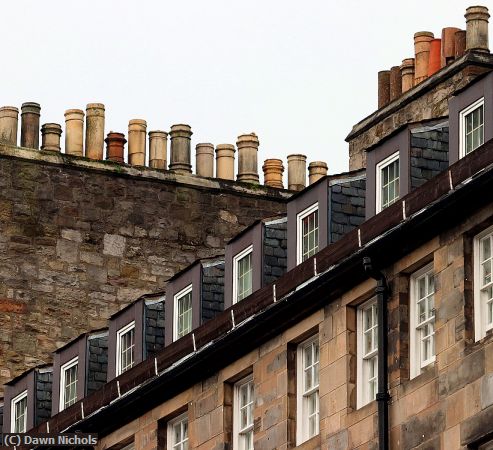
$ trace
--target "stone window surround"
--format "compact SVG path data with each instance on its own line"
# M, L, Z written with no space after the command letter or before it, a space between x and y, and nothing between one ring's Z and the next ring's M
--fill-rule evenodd
M80 382L79 377L79 360L77 355L74 358L61 366L60 371L59 406L59 412L66 408L65 407L66 398L65 397L65 387L66 389L65 376L66 372L72 368L73 366L77 365L76 378L76 387L78 387ZM79 398L77 390L74 404Z
M135 320L130 322L126 325L117 331L116 344L116 372L117 376L123 373L131 368L136 364L135 360L136 342L136 325ZM122 353L122 349L121 347L122 337L133 331L134 334L133 339L133 348L132 365L128 366L123 371L122 364L122 359L121 357Z
M253 244L252 244L233 257L233 303L237 303L238 289L238 267L241 260L251 254L251 261L250 268L252 285L250 294L253 292L253 269L254 271L253 264Z
M240 413L239 408L241 404L240 401L240 388L245 385L253 382L253 375L251 372L249 375L236 382L233 387L233 450L240 450L240 444L239 440L240 436L240 430L239 426L240 418ZM255 392L254 394L253 401L253 406L255 403ZM253 433L253 422L252 420L251 430ZM254 405L251 412L253 417L253 411Z
M27 405L27 414L26 429L28 430L34 427L35 413L35 387L36 383L35 370L31 370L26 374L22 376L12 384L6 386L4 395L3 428L3 432L11 432L12 419L11 414L12 400L13 400L25 391L27 391L27 396L28 400Z
M168 421L166 428L167 430L166 444L167 442L166 448L171 450L175 448L176 443L174 441L174 432L173 427L177 424L186 421L188 422L188 412L186 412L174 417ZM187 443L188 441L189 437L188 428L188 424L187 426ZM181 441L182 444L185 441Z

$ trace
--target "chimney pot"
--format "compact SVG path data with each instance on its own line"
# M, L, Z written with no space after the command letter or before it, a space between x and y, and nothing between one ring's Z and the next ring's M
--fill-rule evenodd
M21 147L31 148L38 150L39 148L40 118L40 112L41 108L39 104L34 102L27 102L22 104L21 109Z
M414 83L415 85L423 81L427 78L428 74L428 68L430 48L430 44L434 37L433 33L426 31L421 31L414 34L415 62L415 79Z
M293 190L300 191L304 189L306 185L306 156L301 154L292 154L287 156L288 168L288 189Z
M414 83L415 62L414 58L403 59L401 67L400 68L401 74L402 93L404 93L413 87Z
M441 69L441 39L432 39L430 47L429 61L428 70L428 76L431 76Z
M259 183L258 166L257 159L259 143L258 137L255 133L251 133L238 136L238 139L236 144L238 149L238 170L237 181L253 183Z
M196 145L196 171L197 175L205 177L213 177L214 163L214 145L210 143L200 143Z
M83 157L83 145L84 123L84 112L79 109L70 109L65 111L65 125L66 129L65 142L65 154Z
M309 164L308 168L309 172L309 183L310 185L314 183L320 179L321 178L327 175L328 171L328 167L326 163L327 162L319 161L314 161Z
M103 159L104 143L105 110L104 104L98 103L89 103L86 107L86 128L85 155L87 158L101 160Z
M120 163L124 163L124 146L127 141L124 134L122 133L110 131L107 136L105 140L107 146L106 157L107 160L116 162Z
M191 127L185 124L177 124L171 126L170 134L171 138L171 145L169 169L177 173L186 175L191 173L191 138L192 134Z
M390 101L392 101L399 97L402 93L402 82L400 68L399 66L393 66L390 71Z
M168 133L164 131L159 130L149 131L149 166L153 168L165 170L167 169L167 143Z
M128 163L132 165L145 166L146 144L146 132L147 124L145 120L139 119L134 119L129 121L128 128Z
M455 48L455 57L456 59L461 57L465 54L466 46L466 31L464 30L459 30L454 34L455 42L454 46Z
M15 146L17 145L18 116L18 108L11 106L5 106L0 108L0 143L3 143Z
M283 175L284 169L282 160L278 159L266 159L262 167L264 174L264 184L271 187L278 188L284 188L283 183Z
M390 102L390 71L386 70L378 72L378 109L382 108Z
M216 177L222 179L230 180L234 180L234 167L235 151L235 146L231 144L220 144L216 146Z
M60 139L62 132L62 128L60 124L52 123L47 123L42 125L41 129L42 137L42 143L41 150L48 151L53 151L60 152L61 149L60 144Z
M465 16L466 20L466 50L474 50L478 51L489 52L488 43L488 20L490 16L488 12L488 8L484 6L472 6L468 8L467 7Z
M455 59L455 33L461 30L458 28L452 27L448 27L442 29L441 54L441 67L444 67Z

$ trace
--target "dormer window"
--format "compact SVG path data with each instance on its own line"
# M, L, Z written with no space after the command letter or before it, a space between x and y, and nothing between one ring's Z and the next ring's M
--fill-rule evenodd
M481 146L484 142L484 99L483 97L460 112L460 125L459 123L460 131L460 157L463 157Z
M191 332L192 330L192 284L183 289L174 296L174 328L173 326L174 334L174 340L176 340Z
M117 352L116 374L117 376L129 369L134 365L135 357L135 321L133 321L121 329L117 333Z
M297 263L299 264L315 254L319 248L319 214L318 203L315 203L297 215Z
M28 398L27 390L26 390L11 400L11 411L13 412L11 415L11 433L25 433L27 429L27 406Z
M400 196L399 175L399 153L398 151L376 165L376 201L377 213L389 206L398 200Z
M59 412L66 408L73 404L77 401L77 385L78 361L78 357L76 357L71 360L62 366L60 370L60 401Z
M253 245L251 245L245 249L233 258L233 303L240 301L252 293L252 281L253 279L252 274L253 270L252 261Z

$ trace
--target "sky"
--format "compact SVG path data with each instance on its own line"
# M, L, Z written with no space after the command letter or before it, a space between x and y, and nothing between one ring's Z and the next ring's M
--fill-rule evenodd
M413 35L415 31L432 31L439 38L443 27L454 26L465 29L464 9L476 3L471 0L415 0L409 3L390 0L359 1L295 0L83 0L16 0L2 3L0 34L2 60L0 64L0 104L20 107L23 102L35 101L41 104L41 123L54 122L64 125L64 111L73 108L85 109L87 102L104 103L106 108L106 130L127 133L129 119L147 119L148 130L169 130L172 124L186 123L192 126L192 162L195 158L195 145L201 142L234 143L240 134L255 132L259 138L259 173L266 158L286 159L288 154L303 153L309 162L319 160L327 162L330 174L348 170L348 145L344 140L354 125L377 109L377 73L414 56Z

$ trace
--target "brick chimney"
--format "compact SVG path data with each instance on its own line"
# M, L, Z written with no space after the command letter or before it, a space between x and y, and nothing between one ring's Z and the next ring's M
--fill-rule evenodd
M62 128L60 124L52 123L47 123L42 125L41 129L42 137L42 143L41 150L48 151L55 151L60 152L61 149L60 144L60 140L62 132Z
M255 183L259 183L258 167L257 158L259 143L258 137L255 133L251 133L238 136L238 139L236 144L238 149L238 170L237 181Z
M17 145L18 115L18 108L11 106L5 106L0 108L0 143L3 143L11 145Z
M171 146L169 170L173 171L179 174L189 174L192 172L191 167L191 138L192 134L191 127L185 124L177 124L171 126L170 134L171 138Z
M103 160L104 140L105 112L104 104L98 103L89 103L86 108L86 129L85 152L85 156L92 159Z
M168 133L164 131L157 130L149 132L149 166L152 168L167 170L167 141Z
M306 184L306 175L307 171L306 164L306 156L301 154L292 154L287 156L288 166L288 189L293 190L299 191L305 188Z
M78 156L83 156L83 144L84 122L84 112L79 109L70 109L65 112L65 152L67 154Z
M210 143L200 143L196 145L196 174L200 176L209 177L213 177L214 163L214 145Z
M231 144L220 144L216 146L216 177L222 179L230 180L234 180L234 169L235 151L235 146Z
M421 31L414 34L415 62L415 75L414 73L415 81L415 85L423 81L427 78L428 74L428 67L430 48L430 43L434 37L433 33L426 31Z
M310 185L314 183L320 179L321 178L327 175L328 171L328 167L326 163L322 161L314 161L309 164L308 168L309 174L309 183Z
M124 146L127 141L124 134L116 132L110 131L107 136L105 140L107 146L106 155L107 160L116 162L120 163L124 163Z
M264 174L264 184L271 187L278 188L283 188L283 175L284 169L282 160L278 159L267 159L262 167Z
M132 165L145 166L146 144L146 132L147 124L145 120L139 119L134 119L129 121L128 128L128 163Z
M467 7L465 16L466 20L466 50L472 50L489 52L488 43L488 20L490 16L488 12L488 8L484 6L472 6L468 8Z
M40 118L40 112L41 108L39 104L34 102L27 102L22 104L21 109L21 147L36 149L39 149Z

